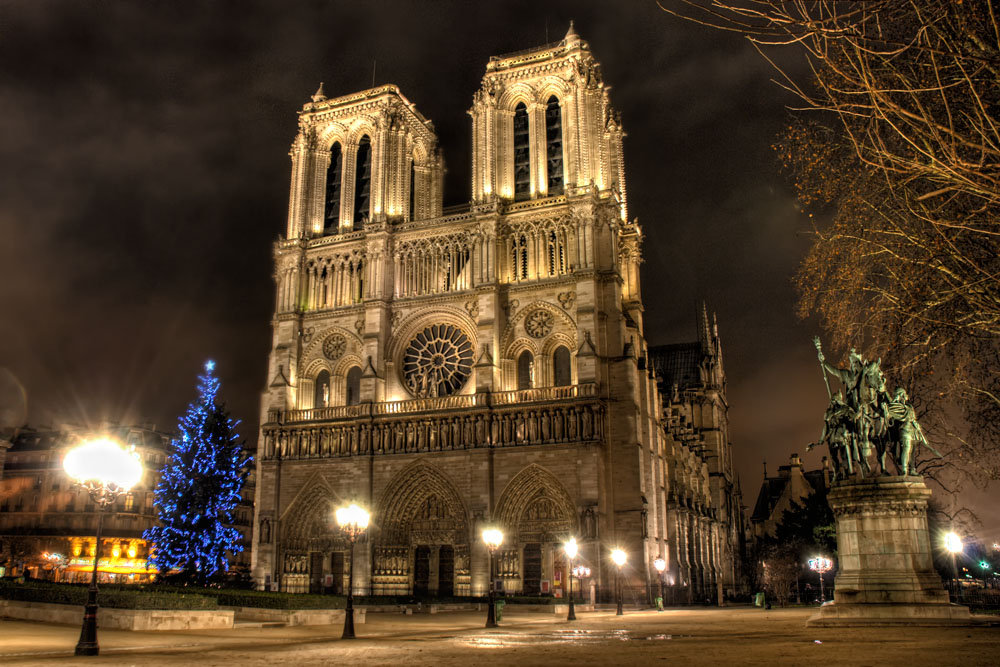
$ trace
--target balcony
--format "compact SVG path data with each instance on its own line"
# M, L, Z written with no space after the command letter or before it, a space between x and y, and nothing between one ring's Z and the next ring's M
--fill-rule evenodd
M445 397L416 399L321 408L291 410L284 412L271 410L268 414L268 423L290 423L343 420L378 416L465 409L535 403L545 403L583 398L596 398L596 383L585 384L554 387L543 387L512 391L454 395Z
M325 458L459 450L476 448L597 442L603 440L605 408L598 396L596 384L577 385L366 404L342 407L269 413L268 422L263 425L264 439L262 455L263 460Z

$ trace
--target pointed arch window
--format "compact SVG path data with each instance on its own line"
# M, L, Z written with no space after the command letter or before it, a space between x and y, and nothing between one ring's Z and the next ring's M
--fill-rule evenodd
M409 191L409 220L416 220L416 179L417 175L416 168L416 162L412 158L411 161Z
M315 391L313 408L321 408L330 407L331 395L330 373L324 369L316 377L314 387Z
M532 388L534 371L533 355L530 351L526 350L519 355L517 362L517 389L520 390Z
M522 234L512 237L511 254L511 267L512 279L515 281L528 279L528 254L526 236Z
M360 382L362 373L361 368L357 366L353 366L348 372L346 376L346 389L345 394L347 406L360 404Z
M513 123L514 164L514 200L524 200L530 198L530 160L529 137L529 121L526 107L524 103L519 103L515 108Z
M565 274L565 250L561 235L554 231L550 231L547 236L547 263L548 275L552 276Z
M326 187L324 223L324 234L336 233L339 227L339 223L341 203L341 194L343 163L343 156L340 143L335 141L330 150L330 161L326 178Z
M546 148L548 179L548 185L547 190L549 195L558 195L564 193L561 109L558 100L554 95L548 99L545 116L546 132Z
M360 229L369 218L370 208L371 166L372 150L370 138L366 135L360 139L357 154L355 181L354 216L354 229Z
M567 386L572 383L571 374L571 360L570 353L567 347L563 346L558 346L554 352L553 357L553 386Z

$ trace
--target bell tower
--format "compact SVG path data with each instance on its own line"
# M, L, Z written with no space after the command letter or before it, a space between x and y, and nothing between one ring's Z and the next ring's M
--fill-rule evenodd
M469 114L473 123L472 197L474 201L484 201L495 195L501 199L521 201L563 194L581 194L591 187L600 192L613 191L619 202L621 220L627 220L625 182L622 155L623 134L619 115L611 106L599 65L591 53L589 45L577 35L572 24L562 41L542 47L491 58Z
M377 222L414 220L439 216L441 212L443 165L432 123L423 117L394 85L387 85L332 99L327 99L321 86L299 113L299 131L291 147L292 173L287 230L287 239L309 238L359 231Z

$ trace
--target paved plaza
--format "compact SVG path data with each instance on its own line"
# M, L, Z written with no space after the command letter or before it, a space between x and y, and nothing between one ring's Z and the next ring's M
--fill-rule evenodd
M517 612L507 614L500 629L484 630L482 614L461 612L430 615L369 614L367 624L357 626L359 638L353 642L340 640L341 627L240 627L233 630L147 633L106 630L100 632L101 657L77 658L72 655L79 627L0 620L0 663L7 665L195 665L201 667L275 665L427 665L450 666L487 664L528 665L732 665L836 665L975 666L1000 664L1000 627L932 627L805 629L805 621L816 609L763 610L736 606L732 608L629 612L623 618L606 611L582 613L574 623L549 614Z

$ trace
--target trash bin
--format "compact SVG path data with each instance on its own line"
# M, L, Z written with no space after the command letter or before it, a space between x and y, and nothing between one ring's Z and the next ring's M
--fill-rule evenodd
M495 600L495 609L496 621L499 622L502 620L503 615L503 611L505 604L505 600Z
M754 606L759 607L763 607L765 603L765 595L763 592L759 592L754 595Z
M662 611L664 607L663 606L663 598L659 596L658 595L655 599L656 607L658 611Z

